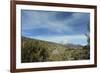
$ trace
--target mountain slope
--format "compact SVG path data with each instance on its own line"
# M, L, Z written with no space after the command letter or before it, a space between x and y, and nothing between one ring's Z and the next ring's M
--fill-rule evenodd
M57 61L72 60L76 60L89 59L87 58L88 54L88 50L86 48L85 50L83 46L73 45L72 44L68 45L64 45L56 43L45 41L35 39L24 37L22 37L21 42L21 58L22 62L37 62L52 61ZM74 47L75 46L77 47Z

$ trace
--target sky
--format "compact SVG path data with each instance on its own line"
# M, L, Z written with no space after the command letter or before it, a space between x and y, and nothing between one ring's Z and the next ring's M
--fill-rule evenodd
M69 43L81 45L86 45L87 43L87 36L86 38L85 34L89 33L88 27L90 20L90 15L89 13L77 12L68 12L54 11L50 11L34 10L21 10L21 25L22 33L21 31L22 36L23 36L36 39L48 41L52 42L61 43L67 44Z

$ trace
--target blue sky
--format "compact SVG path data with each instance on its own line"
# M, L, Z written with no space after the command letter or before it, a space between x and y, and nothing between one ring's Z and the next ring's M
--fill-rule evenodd
M48 11L32 10L21 10L21 16L22 32L22 36L24 36L37 39L48 41L59 43L67 43L65 44L70 43L75 44L86 45L87 43L87 39L85 35L87 32L88 34L88 30L87 28L89 27L87 27L89 23L90 19L90 14L88 13L71 12L67 12L55 11Z

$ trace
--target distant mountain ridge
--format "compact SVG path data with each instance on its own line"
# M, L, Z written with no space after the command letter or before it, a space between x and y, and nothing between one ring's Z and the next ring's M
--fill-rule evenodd
M76 49L80 48L79 49L83 47L82 45L70 44L72 43L64 44L58 43L47 41L36 39L23 36L22 35L22 39L25 40L32 40L44 42L47 42L51 44L53 44L57 45L55 44L59 45L66 46L64 47L71 48L72 50L72 48Z

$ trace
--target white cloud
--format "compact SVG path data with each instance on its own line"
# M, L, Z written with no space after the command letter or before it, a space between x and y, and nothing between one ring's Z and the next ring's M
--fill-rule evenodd
M84 21L82 20L85 15L86 17L86 14L80 13L73 13L71 18L68 18L64 20L59 20L61 21L57 20L56 21L54 20L53 19L54 16L55 18L56 12L44 12L40 11L42 12L36 11L32 11L30 12L26 11L22 13L26 13L24 14L29 18L24 18L22 19L27 19L25 22L27 23L22 24L22 30L39 29L37 28L48 28L46 29L50 30L57 32L62 33L65 31L68 32L71 32L75 30L71 27L76 26L78 25L73 25L76 23L80 21ZM23 21L24 23L24 20ZM71 26L72 25L74 26Z

